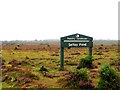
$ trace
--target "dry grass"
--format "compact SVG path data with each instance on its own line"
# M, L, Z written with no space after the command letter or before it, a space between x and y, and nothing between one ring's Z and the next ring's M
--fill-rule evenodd
M20 45L19 48L20 46L19 50L14 50L16 45L3 45L2 58L2 60L6 61L4 63L4 64L6 67L2 69L3 75L4 79L5 77L5 75L10 75L3 83L3 88L10 87L21 87L19 88L26 87L44 87L51 88L62 87L59 85L61 84L57 82L59 79L64 78L64 77L59 70L60 66L60 53L59 46L57 45L50 45L48 48L48 45ZM92 78L93 81L96 86L98 82L100 77L99 78L99 73L98 71L101 65L102 65L105 63L110 63L115 60L118 59L119 54L117 46L102 46L98 45L93 47L93 58L95 59L92 63L98 67L95 69L88 69L90 78ZM67 48L63 51L65 51L65 61L64 66L65 64L65 70L70 71L74 71L79 63L80 59L81 58L86 57L88 53L88 49L86 48L75 48L67 49ZM26 74L33 75L33 77L37 77L37 79L33 78L31 78L32 80L26 84L22 83L20 84L16 81L12 81L14 77L18 78L23 77L27 77ZM60 77L54 77L52 78L44 76L39 70L41 66L43 66L47 68L49 72L47 73L50 75L57 75ZM8 63L12 61L13 60L15 60L22 64L20 65L12 65ZM9 66L11 69L11 71L8 70ZM18 76L14 76L15 72ZM101 53L103 54L98 54ZM114 68L114 65L113 66ZM23 73L25 74L22 74Z

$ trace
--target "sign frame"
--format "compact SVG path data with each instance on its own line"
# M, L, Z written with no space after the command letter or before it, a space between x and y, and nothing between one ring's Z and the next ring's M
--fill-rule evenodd
M76 33L77 34L74 34L63 37L60 38L60 67L63 68L64 68L64 48L77 48L84 47L88 47L88 50L89 56L92 56L92 52L93 42L93 37L91 37L84 35Z

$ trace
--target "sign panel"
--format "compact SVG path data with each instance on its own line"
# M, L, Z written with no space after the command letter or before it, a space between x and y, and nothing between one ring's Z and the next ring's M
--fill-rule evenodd
M67 36L61 38L61 46L64 47L92 47L93 45L93 41L92 43L93 38L91 37L86 36L84 35L78 34L75 34Z

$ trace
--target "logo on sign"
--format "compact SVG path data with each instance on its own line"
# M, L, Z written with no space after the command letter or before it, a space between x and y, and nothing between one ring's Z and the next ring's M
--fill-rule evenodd
M79 36L80 35L76 35L77 39Z

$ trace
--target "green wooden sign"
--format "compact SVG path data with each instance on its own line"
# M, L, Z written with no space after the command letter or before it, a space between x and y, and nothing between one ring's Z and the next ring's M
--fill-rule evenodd
M82 47L88 47L89 49L89 56L92 56L92 52L93 42L93 38L85 35L80 34L76 33L78 34L68 35L70 36L61 37L60 42L60 65L62 69L64 66L64 48L68 48L77 47L75 48Z

